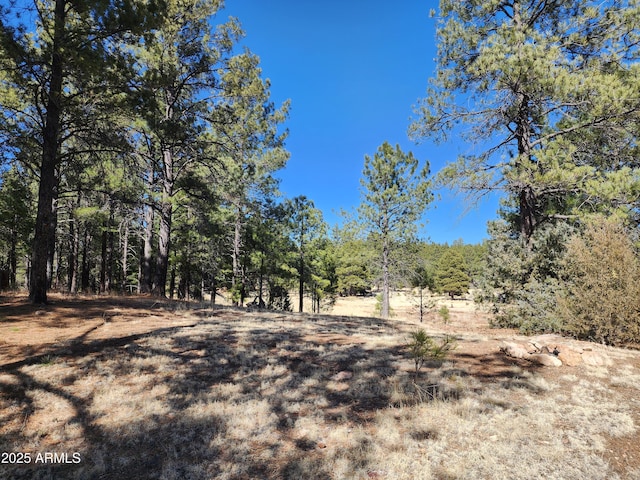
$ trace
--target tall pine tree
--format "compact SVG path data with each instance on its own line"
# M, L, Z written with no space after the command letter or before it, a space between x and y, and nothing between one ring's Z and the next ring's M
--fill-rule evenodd
M566 218L605 203L638 202L639 192L636 161L629 162L629 149L613 148L629 144L628 131L634 131L640 106L637 57L639 28L638 4L634 1L578 1L502 0L493 2L441 0L438 27L437 75L431 81L427 96L416 109L418 116L410 130L413 137L443 140L454 131L481 145L479 154L463 156L446 167L439 176L443 184L466 192L476 198L487 192L500 189L512 197L515 210L515 229L524 243L528 246L536 229L547 221Z
M428 163L419 170L419 163L412 153L404 153L399 145L391 146L388 142L384 142L373 156L366 155L361 184L363 188L361 194L361 203L358 209L360 221L377 240L379 248L379 261L382 272L382 297L381 314L384 319L389 317L389 304L391 279L390 272L391 268L392 250L397 242L409 240L416 231L416 224L433 197L430 191L430 183L427 178L429 171Z

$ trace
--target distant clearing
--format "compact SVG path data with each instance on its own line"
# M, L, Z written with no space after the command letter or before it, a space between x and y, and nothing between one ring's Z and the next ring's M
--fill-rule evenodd
M515 331L489 329L486 315L475 311L471 302L440 300L450 309L451 319L446 325L433 313L421 325L409 298L392 297L395 317L386 322L372 317L376 298L339 298L333 316L257 311L155 300L149 297L52 297L53 304L42 308L30 305L25 297L0 297L0 452L29 454L30 462L15 465L16 456L5 455L0 467L0 479L88 479L490 479L640 479L640 352L575 342L608 358L607 366L543 367L505 356L498 348L501 340L524 340ZM413 363L406 350L409 333L422 326L433 336L455 335L458 346L446 361L428 363L414 385ZM57 453L55 464L34 461L47 452Z

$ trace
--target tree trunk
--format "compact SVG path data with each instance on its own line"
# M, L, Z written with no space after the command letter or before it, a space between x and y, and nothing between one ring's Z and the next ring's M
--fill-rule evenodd
M107 293L111 291L111 286L113 286L114 262L114 244L115 234L113 230L114 220L114 207L112 202L110 202L110 214L108 223L107 240L107 270L105 290Z
M265 303L263 297L264 272L264 258L265 254L262 250L261 255L260 269L259 280L258 295L259 303L258 301L259 308L263 308L265 307Z
M53 206L57 184L56 172L57 158L59 145L62 89L63 79L63 66L62 49L64 41L65 23L65 0L55 0L52 58L49 87L47 94L46 117L43 133L43 145L40 169L40 178L38 196L38 205L32 256L30 287L30 299L34 304L47 303L47 290L48 286L47 271L47 265L49 257L51 236L55 237L55 220L53 212Z
M154 230L153 226L154 218L154 210L151 205L146 205L145 208L144 220L145 224L144 235L144 241L143 251L141 259L141 272L139 282L139 293L150 293L152 289L152 254L153 236Z
M17 275L16 276L17 268L17 226L19 219L14 218L13 227L10 234L11 238L10 243L9 257L8 261L9 265L9 287L12 289L16 289L17 285L16 281Z
M81 269L82 273L81 278L81 291L86 293L89 289L90 273L90 267L89 263L88 254L89 245L91 241L91 235L87 227L85 225L84 239L83 243Z
M103 223L103 230L101 236L101 253L100 276L100 287L99 289L100 293L105 293L107 289L107 239L107 225Z
M213 277L211 281L211 307L215 306L216 302L217 289L217 285L215 277Z
M305 229L304 216L300 216L300 240L299 271L299 312L303 312L304 288L304 250L305 246L304 241Z
M242 208L237 206L234 225L234 236L232 256L232 267L233 271L232 282L232 286L234 293L243 280L240 260L242 244ZM233 301L234 306L238 306L238 303L242 303L242 297L239 302L236 300Z
M160 225L158 239L158 252L156 264L155 278L153 288L153 295L164 297L166 294L166 285L169 263L170 238L172 223L172 218L171 187L166 185L160 210Z
M525 160L529 165L533 160L532 137L535 133L532 117L529 94L523 92L518 92L519 99L518 114L515 121L516 125L515 131L515 135L517 143L519 159L516 168L520 170L521 164L521 160ZM536 209L536 196L532 187L533 179L531 179L528 185L524 185L518 193L518 202L520 226L520 234L528 249L529 247L531 238L537 226ZM521 6L519 1L513 2L513 19L514 25L517 31L524 31L527 27L523 24L521 16ZM518 47L518 53L522 55L522 49L525 42L521 42Z
M389 263L389 240L385 234L383 237L382 262L383 277L382 292L382 296L381 315L383 319L388 319L390 311L390 303L389 294L390 286Z
M47 269L47 288L51 289L52 287L57 288L59 265L59 257L56 256L58 246L56 243L57 217L58 209L58 191L57 180L58 176L56 173L56 186L54 187L51 214L51 218L52 226L49 230L48 234Z
M31 268L32 263L31 262L31 258L28 254L24 256L25 268L24 285L25 289L30 290Z
M303 312L304 288L304 256L301 250L299 261L299 312Z
M125 224L123 237L122 242L121 273L122 277L121 291L123 294L127 292L128 265L128 259L129 237L129 222L126 220Z
M70 240L68 262L68 278L67 289L69 293L73 294L77 293L78 262L79 248L79 229L74 218L70 223L69 242Z
M535 230L537 222L536 219L536 207L535 209L536 199L535 194L531 187L526 187L520 192L519 199L520 229L521 237L525 240L526 245L530 245L530 240Z
M162 197L160 207L160 220L158 240L158 250L156 260L154 283L152 293L156 296L166 297L166 284L169 266L169 260L170 242L172 223L172 200L174 193L175 178L174 165L174 157L170 146L161 141L162 163ZM174 91L170 88L164 92L165 94L166 107L165 112L165 121L170 121L173 117L173 107L176 96Z
M171 269L171 273L169 283L169 298L172 299L174 298L175 286L176 275L176 271L175 266Z

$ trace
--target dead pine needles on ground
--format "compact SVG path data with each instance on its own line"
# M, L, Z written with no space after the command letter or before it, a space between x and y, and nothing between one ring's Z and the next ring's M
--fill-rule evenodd
M498 341L516 332L488 329L485 317L452 307L445 333L437 329L444 326L403 316L401 307L389 322L371 317L253 312L229 308L205 309L139 298L56 298L50 307L33 307L23 298L3 298L0 331L0 452L29 454L30 462L17 463L15 454L0 462L0 479L72 478L207 479L468 479L487 478L628 479L640 477L638 430L640 361L636 352L610 348L605 352L612 361L605 365L547 368L504 356L497 347ZM425 358L417 373L408 338L420 325L437 346L448 334L457 344L442 358ZM46 463L42 454L57 454Z

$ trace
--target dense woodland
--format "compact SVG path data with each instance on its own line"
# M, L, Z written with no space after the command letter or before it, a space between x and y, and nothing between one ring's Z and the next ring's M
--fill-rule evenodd
M144 293L188 299L216 298L217 291L239 304L301 310L304 297L316 311L336 296L382 292L382 316L388 316L389 289L407 287L444 292L454 297L475 288L477 300L495 312L495 323L528 331L560 331L610 344L637 342L640 338L640 263L638 259L640 176L637 140L640 116L640 5L636 0L578 1L513 0L473 1L441 0L437 13L437 69L423 101L418 104L408 133L415 141L460 139L475 144L474 155L462 156L434 174L411 155L382 141L378 151L365 156L361 205L340 228L327 225L309 197L283 198L278 191L277 172L287 166L286 126L289 104L274 105L256 55L237 46L242 34L240 20L217 18L221 2L210 0L118 1L21 0L0 7L0 261L2 288L28 288L33 303L47 302L47 291ZM438 188L453 188L475 202L488 192L502 191L503 205L484 245L436 245L416 238L417 224ZM291 291L301 292L299 305L291 305Z

